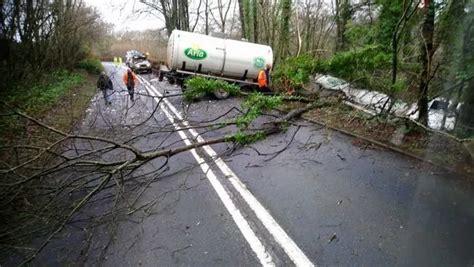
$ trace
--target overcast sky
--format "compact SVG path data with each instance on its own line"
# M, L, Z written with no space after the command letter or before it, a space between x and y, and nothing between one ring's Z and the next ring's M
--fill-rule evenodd
M84 0L85 3L90 6L96 7L106 22L114 24L116 31L131 30L135 30L156 29L164 26L164 22L155 16L142 14L143 15L138 15L140 10L144 8L144 5L137 0Z

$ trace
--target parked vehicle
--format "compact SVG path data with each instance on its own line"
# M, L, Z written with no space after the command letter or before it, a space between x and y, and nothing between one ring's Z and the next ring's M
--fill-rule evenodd
M131 50L126 52L126 65L131 68L134 72L139 73L143 72L150 73L151 73L152 69L151 68L151 64L148 60L146 54L140 52L136 50Z
M264 68L266 64L273 64L273 55L272 48L269 46L230 39L177 30L173 30L168 42L166 65L162 65L160 68L159 80L162 81L166 77L168 81L172 84L176 83L182 86L186 78L196 75L229 81L244 86L257 86L257 80L259 71ZM228 97L228 92L215 92L216 98L224 98Z
M125 61L126 66L129 67L131 66L131 64L133 56L141 54L139 51L135 50L130 50L126 52Z

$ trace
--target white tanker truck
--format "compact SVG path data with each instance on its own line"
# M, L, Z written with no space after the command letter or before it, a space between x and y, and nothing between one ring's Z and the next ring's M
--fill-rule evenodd
M273 55L272 48L268 46L248 42L210 36L196 33L192 33L178 30L174 30L170 36L168 42L166 64L160 67L159 80L161 82L165 76L171 85L175 83L182 86L186 78L192 76L197 75L210 78L220 79L239 84L241 86L249 85L256 86L259 71L264 68L266 64L273 64ZM228 93L219 91L214 93L217 98L226 98Z

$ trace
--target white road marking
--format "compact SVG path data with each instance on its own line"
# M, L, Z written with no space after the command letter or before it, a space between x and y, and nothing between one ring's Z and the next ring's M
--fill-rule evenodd
M190 151L200 166L203 172L207 177L216 192L226 208L231 215L234 221L254 252L256 253L260 263L264 266L275 266L271 255L267 253L265 247L251 228L247 220L243 216L232 200L230 196L219 181L214 173L204 159L198 155L194 148ZM174 118L162 104L160 108L176 129L181 138L187 146L192 144L180 126L175 122ZM150 92L153 96L155 94L151 89ZM159 100L155 98L157 104Z
M239 193L249 206L255 213L257 217L291 259L297 266L315 266L304 253L270 214L241 181L238 177L218 155L210 146L203 146L203 148L210 157L214 160L216 164L230 182ZM189 123L185 120L179 111L170 103L168 99L164 98L164 102L185 127L190 127ZM141 80L149 86L146 87L160 97L164 96L152 85L144 79ZM193 129L187 129L197 141L202 142L206 141Z

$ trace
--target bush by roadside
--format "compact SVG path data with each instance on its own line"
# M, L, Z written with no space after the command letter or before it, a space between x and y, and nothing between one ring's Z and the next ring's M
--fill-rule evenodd
M86 70L88 73L93 74L100 74L101 71L103 71L103 67L101 62L99 59L95 58L86 58L88 59L84 59L77 63L76 68Z
M312 57L308 55L303 55L299 57L291 57L283 61L275 67L272 75L273 77L273 85L280 91L291 91L300 89L309 81L310 77L315 71L318 67L318 64L323 63L323 61L317 61Z
M309 55L303 55L296 57L291 57L285 60L276 66L273 72L273 78L274 84L280 91L291 91L301 89L309 81L311 76L317 73L333 74L337 77L354 83L361 87L382 92L387 92L393 89L400 90L407 86L405 80L401 79L394 85L391 84L390 75L390 66L391 55L385 52L381 46L367 46L360 49L337 53L329 59L316 59Z

